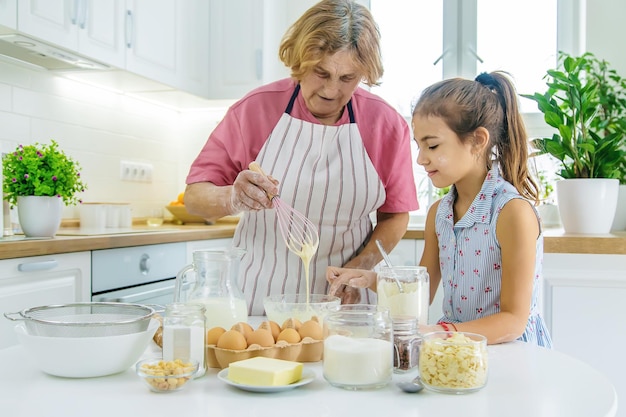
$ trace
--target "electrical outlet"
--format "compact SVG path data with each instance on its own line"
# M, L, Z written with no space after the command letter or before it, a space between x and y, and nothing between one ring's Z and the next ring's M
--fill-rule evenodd
M153 168L152 164L146 163L127 161L120 161L120 179L124 181L145 182L152 182L152 178Z

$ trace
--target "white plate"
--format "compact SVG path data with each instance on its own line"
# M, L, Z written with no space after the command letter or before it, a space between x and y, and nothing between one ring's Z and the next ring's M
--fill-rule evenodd
M229 385L233 386L246 391L266 393L278 392L290 390L310 383L315 379L315 373L310 370L303 370L302 378L298 381L288 385L274 386L261 386L242 384L234 382L228 379L228 368L225 368L217 374L218 378Z

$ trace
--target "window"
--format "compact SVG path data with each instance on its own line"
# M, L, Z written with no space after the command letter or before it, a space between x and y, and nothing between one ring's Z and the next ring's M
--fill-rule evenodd
M439 80L456 76L471 78L484 71L503 70L510 73L520 94L541 91L546 87L543 77L547 69L555 66L558 49L577 54L581 49L578 39L580 12L576 7L579 3L568 0L535 0L513 1L489 0L394 0L391 8L389 0L370 0L370 6L381 32L381 45L385 70L381 86L373 87L372 91L384 98L409 120L412 102L417 98L423 88ZM534 102L520 98L530 137L551 134ZM434 198L430 183L421 167L415 164L415 172L421 208L416 214L425 214ZM414 160L418 152L414 147Z

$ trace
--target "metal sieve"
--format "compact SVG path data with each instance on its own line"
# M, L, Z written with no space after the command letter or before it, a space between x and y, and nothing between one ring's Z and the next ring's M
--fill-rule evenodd
M116 336L146 331L151 318L155 313L155 309L146 305L110 302L88 302L59 305L54 305L34 307L14 313L3 313L6 318L14 321L24 320L29 335L51 337L74 337L79 338L90 337Z

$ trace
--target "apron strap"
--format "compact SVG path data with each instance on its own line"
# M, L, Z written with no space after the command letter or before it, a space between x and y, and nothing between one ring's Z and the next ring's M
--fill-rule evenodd
M296 84L298 85L296 86L288 104L286 108L285 113L289 114L290 115L294 105L295 101L300 90L300 84Z
M297 84L286 108L285 113L291 115L291 112L293 108L295 101L300 90L300 84ZM350 123L354 125L355 121L354 113L351 100L347 103L347 105L349 116Z

